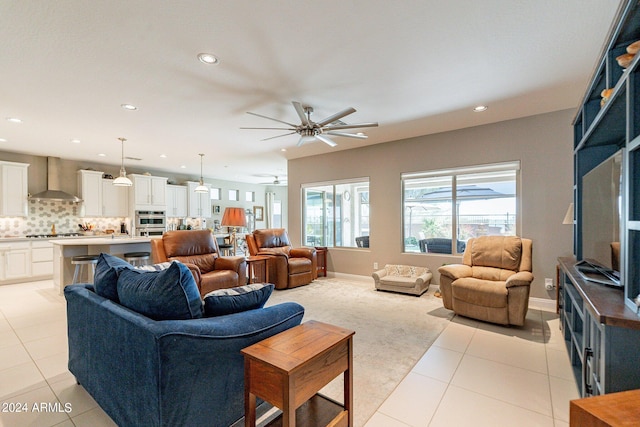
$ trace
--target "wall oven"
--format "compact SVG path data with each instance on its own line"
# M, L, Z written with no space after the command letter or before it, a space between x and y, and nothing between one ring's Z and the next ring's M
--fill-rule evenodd
M135 211L135 234L138 236L161 236L166 230L166 215L165 211Z

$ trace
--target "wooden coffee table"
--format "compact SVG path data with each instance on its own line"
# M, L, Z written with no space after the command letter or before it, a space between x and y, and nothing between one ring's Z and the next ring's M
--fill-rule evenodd
M256 427L256 396L283 410L281 426L292 427L296 425L296 410L311 399L314 405L319 390L340 374L344 374L344 405L340 407L334 418L324 425L353 427L353 350L352 337L356 332L317 321L309 321L241 350L245 359L245 427Z

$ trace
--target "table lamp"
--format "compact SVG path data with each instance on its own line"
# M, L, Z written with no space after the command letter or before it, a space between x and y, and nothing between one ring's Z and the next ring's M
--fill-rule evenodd
M222 226L232 227L233 253L235 255L237 251L237 244L236 233L238 227L247 227L246 218L244 209L242 208L227 207L225 209L221 223Z

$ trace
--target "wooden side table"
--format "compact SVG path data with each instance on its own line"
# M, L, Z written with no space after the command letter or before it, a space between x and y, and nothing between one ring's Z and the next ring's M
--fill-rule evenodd
M256 277L258 277L264 282L262 283L268 282L268 261L269 257L262 255L252 256L246 257L247 266L248 272L248 284L255 283ZM261 267L261 272L258 274L256 274L256 268Z
M570 402L570 426L581 427L586 427L633 426L638 425L638 420L640 417L640 409L638 402L640 399L640 390L627 391L612 393L598 396L572 400Z
M314 321L309 321L241 350L245 359L245 427L256 427L256 396L283 410L281 426L292 427L296 426L296 410L308 401L317 397L316 393L323 387L340 374L344 374L344 403L333 419L326 423L335 426L353 426L353 350L352 337L356 332L325 323Z
M323 278L327 276L327 262L326 258L328 250L327 247L322 247L316 246L317 262L317 273L319 277L322 273Z

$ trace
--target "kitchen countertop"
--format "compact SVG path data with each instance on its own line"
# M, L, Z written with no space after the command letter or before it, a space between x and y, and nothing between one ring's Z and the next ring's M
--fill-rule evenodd
M59 245L68 246L107 245L137 243L149 243L152 239L149 237L129 237L127 236L117 237L95 236L89 239L84 236L83 237L55 239L48 240L52 243Z
M110 235L104 234L102 235L96 235L74 236L69 236L65 237L61 236L41 238L31 238L20 236L0 237L0 243L6 242L21 241L19 242L28 241L50 241L55 240L84 239L107 238L111 239ZM126 239L130 237L127 235L115 235L115 239Z

